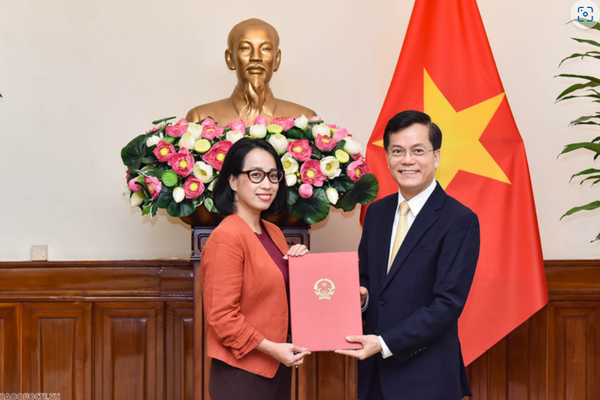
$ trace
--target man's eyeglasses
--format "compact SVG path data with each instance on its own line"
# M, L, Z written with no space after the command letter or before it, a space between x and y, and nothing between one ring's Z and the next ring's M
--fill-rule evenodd
M412 150L408 150L408 152L402 149L396 148L388 152L389 155L393 158L403 158L407 155L405 154L410 154L412 158L413 157L414 157L418 158L424 156L426 153L435 151L435 149L426 150L421 148L416 148Z
M272 183L277 183L281 181L284 176L284 170L273 169L267 172L257 169L246 171L241 171L241 173L246 174L250 180L252 182L256 184L261 183L265 178L267 175L269 180Z

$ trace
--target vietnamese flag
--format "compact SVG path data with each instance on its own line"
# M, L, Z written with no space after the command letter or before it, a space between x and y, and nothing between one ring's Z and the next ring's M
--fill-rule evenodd
M379 199L399 190L389 174L382 140L384 129L389 119L401 111L411 109L427 112L442 131L441 162L435 177L446 192L473 210L479 216L481 227L481 246L479 262L471 291L459 323L459 331L465 363L469 364L544 306L549 301L535 208L524 146L513 117L497 70L475 0L416 0L401 53L387 96L367 147L366 157L371 170L380 182Z

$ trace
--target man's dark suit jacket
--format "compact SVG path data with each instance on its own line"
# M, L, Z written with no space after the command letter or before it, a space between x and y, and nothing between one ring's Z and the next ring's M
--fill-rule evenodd
M459 400L465 395L471 395L460 347L457 322L465 304L472 283L479 254L480 234L478 218L472 211L446 194L438 182L433 192L415 219L394 260L390 272L386 275L394 219L398 201L398 193L386 197L372 204L367 210L359 250L361 285L369 289L369 304L363 315L365 321L364 334L380 335L394 355L385 359L379 353L359 363L359 398L363 400L374 377L373 372L377 369L382 392L387 400L415 399L424 400Z

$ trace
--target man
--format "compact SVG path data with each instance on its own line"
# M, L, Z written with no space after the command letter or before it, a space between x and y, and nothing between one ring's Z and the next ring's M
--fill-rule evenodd
M249 19L234 26L228 36L228 47L225 53L225 60L229 69L236 71L237 84L231 96L225 99L198 106L188 112L186 119L193 122L197 122L209 116L222 125L242 119L248 125L253 123L255 118L260 115L265 117L269 122L276 117L290 117L297 118L303 115L309 118L316 115L314 111L294 103L275 98L269 86L273 73L278 70L281 60L281 52L279 48L279 36L274 27L259 19Z
M365 323L363 336L349 336L347 340L363 344L362 350L339 350L335 352L359 358L359 399L364 400L399 400L403 399L436 400L458 400L467 395L471 395L460 348L457 322L465 304L474 275L479 253L479 224L477 216L469 209L445 193L434 178L441 156L441 131L426 114L418 111L403 111L388 121L384 134L384 143L390 173L399 186L399 192L371 204L366 214L359 250L362 301Z

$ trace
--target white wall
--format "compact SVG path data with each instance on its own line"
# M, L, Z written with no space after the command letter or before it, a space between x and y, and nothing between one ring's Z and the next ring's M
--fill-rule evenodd
M125 179L119 151L131 138L149 129L151 120L169 116L184 116L190 107L230 95L236 76L226 69L223 58L227 33L234 24L249 17L260 17L277 27L281 38L282 65L271 83L276 96L309 106L327 121L345 127L366 144L389 86L413 7L413 0L344 1L326 0L297 1L265 0L259 2L186 0L0 0L0 92L4 97L0 102L0 260L29 260L31 245L48 244L50 260L81 260L187 258L190 254L190 228L162 212L155 218L141 217L139 209L130 209L123 194ZM545 259L597 258L600 244L589 242L600 230L600 212L586 212L558 222L566 209L598 198L598 190L568 182L572 174L591 165L590 156L583 152L556 159L565 143L595 138L600 132L566 127L569 121L580 115L585 104L554 104L555 97L570 82L552 77L560 72L592 70L576 62L557 70L562 57L584 48L568 38L592 35L568 24L572 0L478 0L479 7L511 108L527 149ZM333 211L328 219L312 228L313 251L343 251L356 249L360 233L357 211L346 214Z

